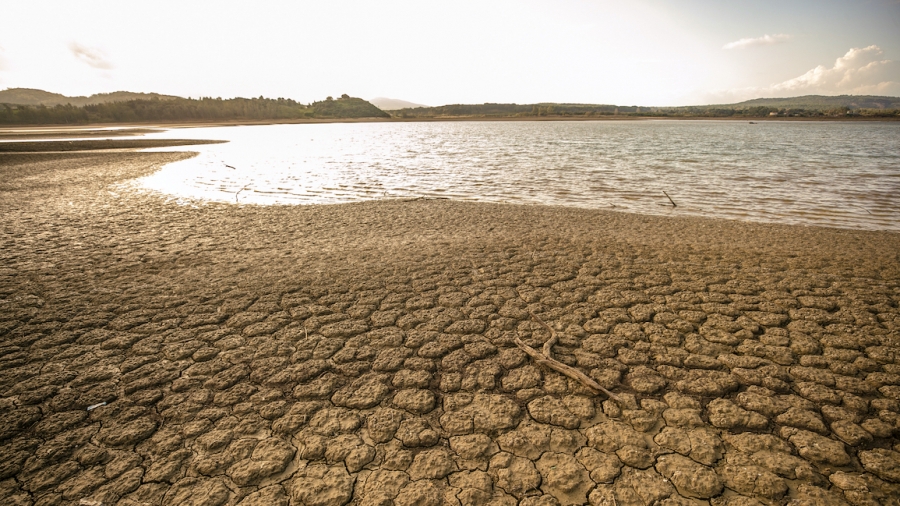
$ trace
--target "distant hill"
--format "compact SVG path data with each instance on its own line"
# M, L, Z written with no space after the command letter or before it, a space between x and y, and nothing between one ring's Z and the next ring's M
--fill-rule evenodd
M68 124L168 122L198 122L203 121L222 122L259 121L288 122L316 119L347 118L390 118L388 114L366 101L345 95L337 99L328 98L323 101L307 105L289 99L245 98L222 99L212 98L189 99L174 97L170 99L143 98L135 100L113 101L77 106L72 104L42 105L0 104L0 124L39 125Z
M733 104L674 107L651 107L631 105L552 103L522 104L509 103L457 104L429 107L393 99L374 99L382 108L365 100L344 95L306 105L290 99L244 98L223 99L207 97L192 99L152 93L117 92L80 97L70 97L35 89L16 88L0 91L0 124L19 124L23 125L205 121L280 121L287 122L320 119L370 118L427 119L491 118L496 119L519 118L587 119L614 116L627 117L718 118L859 118L900 120L900 97L874 96L807 96L784 98L761 98ZM393 109L401 104L407 107Z
M317 118L365 118L374 117L389 118L390 115L369 102L359 98L350 97L346 94L337 99L333 99L329 97L324 101L316 102L312 103L310 107Z
M784 98L761 98L734 104L669 107L624 106L597 104L542 103L536 104L457 104L434 107L407 108L391 111L392 116L405 119L428 118L495 118L551 116L556 117L628 116L651 117L745 117L749 118L772 117L803 117L814 118L839 117L900 118L900 97L872 96L808 96Z
M517 104L486 103L482 104L455 104L432 107L409 108L392 111L392 116L400 118L455 118L468 117L491 118L545 116L582 116L607 115L646 112L651 109L644 107L589 104L563 104L557 103Z
M180 97L151 93L141 93L121 91L109 93L94 94L88 97L81 96L71 97L56 93L49 92L37 89L19 88L13 88L0 91L0 103L19 105L46 106L64 105L69 104L76 106L80 106L114 102L121 102L133 100L148 100L152 99L167 100L172 100Z
M852 110L863 109L900 109L900 97L855 95L828 96L814 95L780 98L760 98L729 105L717 106L738 108L749 107L771 107L789 109L803 109L822 110L838 108L848 108Z
M380 109L384 111L396 110L408 108L430 107L422 104L418 104L402 100L382 97L377 97L368 101Z

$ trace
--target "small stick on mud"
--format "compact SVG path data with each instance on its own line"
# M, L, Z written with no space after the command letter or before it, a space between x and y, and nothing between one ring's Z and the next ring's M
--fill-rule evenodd
M673 207L677 207L677 205L671 198L667 193L668 192L663 191L663 192L667 198L668 198L671 203Z
M432 200L449 200L449 197L442 197L438 196L438 197L419 196L417 197L410 198L408 199L404 199L403 202L423 201Z
M546 366L551 369L555 370L579 382L585 386L597 392L602 392L612 399L622 402L617 396L580 371L574 368L553 359L551 354L553 345L558 341L558 337L553 329L532 312L528 311L532 318L550 332L551 338L544 344L542 353L527 345L516 335L515 342L517 346L534 359L537 364Z
M235 197L236 204L238 201L238 195L243 191L247 189L247 187L245 186L236 192ZM237 171L236 167L226 164L223 165L226 167Z

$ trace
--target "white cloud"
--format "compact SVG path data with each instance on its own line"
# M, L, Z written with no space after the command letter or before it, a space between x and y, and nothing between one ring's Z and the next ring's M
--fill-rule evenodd
M760 37L748 38L743 38L724 45L723 48L727 50L734 49L742 49L754 46L767 45L771 45L785 42L790 39L790 35L784 34L778 34L772 35L766 34Z
M900 65L896 62L882 58L883 51L877 46L873 45L863 48L852 48L843 56L836 59L834 66L830 68L820 65L795 78L770 86L768 92L776 94L793 93L816 94L887 94L900 92Z
M72 54L80 61L94 68L101 69L112 69L113 67L112 63L108 61L104 53L100 49L86 47L76 42L71 42L68 47Z
M8 65L6 59L5 60L3 53L4 53L4 49L1 45L0 48L0 71L3 71L8 69Z
M878 46L872 45L864 48L852 48L843 56L836 59L834 66L830 67L820 65L795 78L767 86L735 88L727 90L720 90L699 94L697 103L710 103L727 104L756 98L785 97L807 95L873 95L900 96L900 62L884 59L882 50Z

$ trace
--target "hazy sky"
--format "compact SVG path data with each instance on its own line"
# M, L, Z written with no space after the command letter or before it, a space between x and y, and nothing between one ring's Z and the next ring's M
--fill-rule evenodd
M75 1L0 0L0 89L26 86L75 96L122 90L193 96L248 96L286 97L309 102L344 93L365 98L383 96L432 105L493 102L571 102L628 105L680 105L733 102L763 96L874 94L900 96L900 0L809 1L603 0L305 1Z

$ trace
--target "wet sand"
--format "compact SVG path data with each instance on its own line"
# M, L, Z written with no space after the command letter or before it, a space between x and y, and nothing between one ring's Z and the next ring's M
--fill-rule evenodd
M190 153L86 152L67 153L0 153L0 497L5 504L596 504L898 504L900 481L900 234L648 216L591 210L419 200L320 206L179 205L160 196L118 189L116 184L151 172ZM538 350L551 335L528 315L534 312L560 335L552 357L583 372L620 397L618 403L534 362L514 344L517 336Z
M12 140L78 137L121 137L134 136L157 132L159 129L147 128L117 127L113 128L104 128L91 125L79 127L53 126L18 127L0 127L0 140Z
M223 143L227 141L205 140L193 140L185 139L181 140L155 139L101 139L103 140L41 141L27 141L0 142L0 153L15 153L74 152L108 150L116 149L120 150L127 149L131 150L161 147Z

